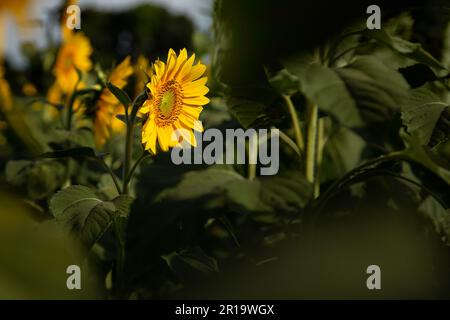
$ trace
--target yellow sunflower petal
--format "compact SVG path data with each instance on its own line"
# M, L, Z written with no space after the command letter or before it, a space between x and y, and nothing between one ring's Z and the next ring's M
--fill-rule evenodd
M209 103L210 101L207 97L203 96L196 96L192 97L185 97L183 100L184 103L190 105L205 105Z
M186 89L185 87L184 91L185 99L189 98L202 96L206 95L209 91L209 90L210 89L205 86L198 86L198 87L190 89Z
M188 74L181 79L182 82L187 83L191 82L198 79L199 78L204 74L206 70L206 66L200 63L196 64L198 65L193 66L189 74Z
M167 69L166 74L163 80L163 81L167 81L168 77L169 79L173 73L174 70L177 62L177 56L174 50L172 49L170 49L168 53L167 65Z
M158 142L160 146L163 151L168 151L169 149L169 142L170 140L171 128L167 126L165 127L157 127Z
M183 88L184 92L191 91L189 90L194 90L199 87L204 86L206 85L208 78L206 77L204 77L184 85Z
M156 154L156 148L157 132L155 129L150 135L146 144L145 147L146 150L150 150L153 154Z
M193 54L183 65L180 69L175 78L176 78L177 81L180 81L187 75L191 72L192 67L195 60L195 54Z

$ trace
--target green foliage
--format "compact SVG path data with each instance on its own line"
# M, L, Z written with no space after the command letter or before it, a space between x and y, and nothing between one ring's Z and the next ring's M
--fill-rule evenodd
M20 200L9 194L1 193L0 198L2 205L2 213L0 217L0 255L2 267L0 273L0 299L95 299L100 297L99 290L89 277L87 272L81 272L82 290L68 290L66 286L67 277L66 270L69 265L78 265L82 266L83 260L82 254L77 245L72 239L68 237L52 222L38 223L32 220L30 210ZM95 274L91 274L92 279Z
M71 233L78 238L89 248L100 239L111 226L116 216L123 217L127 217L131 199L125 196L121 196L111 201L102 201L95 192L88 188L83 186L72 186L56 193L52 198L50 202L50 209L56 220L64 226Z
M394 51L411 59L429 66L438 70L447 70L436 58L434 58L431 54L424 50L421 44L417 43L412 43L403 39L390 35L382 29L378 30L365 30L363 33L364 36L374 39L380 43L388 47Z
M448 134L439 135L438 130L446 130L437 127L438 122L445 117L449 107L446 103L442 102L437 95L427 88L422 87L417 89L412 90L407 100L403 103L402 110L402 116L403 124L406 126L409 133L416 136L418 140L418 142L424 145L429 145L432 147L448 139ZM449 130L450 126L447 125L447 131ZM434 136L434 139L430 139Z
M25 286L34 298L35 273L16 265L9 255L33 265L38 259L21 251L19 246L32 246L33 241L52 275L59 273L63 263L79 263L107 298L164 298L201 296L205 286L212 297L280 297L343 296L372 297L370 292L361 289L361 268L373 263L374 257L396 271L394 280L401 279L405 257L426 297L448 292L440 278L427 277L424 270L438 270L439 275L449 273L450 141L449 72L445 61L431 55L430 34L420 32L420 14L394 11L381 30L365 30L365 16L351 10L344 20L336 21L337 2L324 14L321 0L308 5L305 12L293 10L286 1L216 1L214 9L214 39L198 34L202 49L192 50L192 25L184 18L171 17L166 11L147 6L122 14L85 12L86 32L94 47L95 70L87 73L76 70L85 88L61 98L61 103L49 103L45 92L53 81L54 48L28 54L33 68L37 63L40 77L34 80L40 94L26 99L18 97L27 75L15 70L10 80L13 87L14 111L1 110L0 160L2 185L21 197L22 209L1 194L0 199L19 217L0 217L0 257L0 282L6 277L27 278ZM169 46L176 50L185 46L203 61L211 61L208 78L210 103L201 115L205 128L277 128L280 137L279 172L273 176L259 176L260 164L211 165L173 165L168 151L150 154L142 148L141 127L147 119L138 110L151 95L134 73L123 90L108 82L103 66L130 53L132 60L142 53L151 52L150 60L163 59ZM98 99L102 89L108 89L126 109L116 116L126 128L122 134L106 127L111 136L104 145L96 145ZM387 289L387 297L409 297L411 285L389 280L401 289ZM0 296L6 295L3 288L22 298L21 281L0 284ZM34 227L53 236L54 227L61 232L61 240L30 236ZM77 251L75 262L70 261L58 247L66 244L71 253ZM38 220L51 220L37 226L22 217L23 210ZM344 26L351 17L359 18L353 26ZM332 283L332 288L316 287L317 283ZM52 276L48 295L54 297ZM327 24L317 24L319 15ZM99 36L101 30L113 30ZM49 254L55 252L55 262Z
M109 82L106 85L107 87L122 104L127 108L131 105L132 102L131 99L125 91L117 87L113 84Z

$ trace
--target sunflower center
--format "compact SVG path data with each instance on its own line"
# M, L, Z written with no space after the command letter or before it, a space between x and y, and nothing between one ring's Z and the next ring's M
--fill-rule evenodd
M171 113L174 105L175 99L175 95L173 91L171 90L167 90L162 96L159 108L161 112L164 117L168 117Z
M160 92L157 96L154 104L156 108L156 115L157 113L156 121L158 125L163 126L169 125L178 118L179 112L180 114L183 98L182 89L179 83L174 80L170 80L161 86Z

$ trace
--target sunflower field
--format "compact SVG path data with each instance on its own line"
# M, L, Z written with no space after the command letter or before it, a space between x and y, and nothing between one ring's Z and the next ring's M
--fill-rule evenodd
M164 5L164 1L141 1L112 10L80 0L54 1L52 6L36 0L0 0L0 299L431 299L450 299L450 4L445 0L378 1L352 0L342 1L236 0L186 1L204 5L199 17ZM19 42L14 52L12 37L26 35ZM29 17L32 11L42 12L40 18ZM373 285L372 270L376 270L377 278Z

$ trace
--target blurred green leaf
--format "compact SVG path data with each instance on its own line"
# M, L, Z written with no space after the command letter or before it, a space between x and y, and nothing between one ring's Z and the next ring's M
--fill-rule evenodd
M80 248L51 221L44 223L36 223L30 218L31 214L23 204L21 200L17 199L10 195L0 194L0 202L2 206L2 214L0 214L0 299L36 299L40 300L51 299L96 299L101 297L95 283L97 275L84 266ZM81 284L82 290L69 290L66 285L69 275L65 272L70 265L78 265L81 269Z
M125 91L119 88L110 82L109 81L106 85L107 87L120 102L121 103L123 104L125 108L127 108L131 105L132 101L131 99Z
M63 183L65 176L64 166L60 163L55 161L38 161L34 162L26 160L19 160L15 161L9 161L6 166L6 180L13 186L23 189L31 200L43 199L53 194Z
M156 199L160 201L169 199L176 200L189 200L202 197L208 194L225 196L228 205L243 209L249 212L295 212L306 205L311 194L311 187L301 173L296 171L285 172L274 176L262 177L252 180L245 179L234 171L212 167L205 170L190 172L184 175L180 183L174 187L165 190L160 193Z
M114 202L102 201L93 190L83 186L71 186L56 193L50 201L50 209L56 220L69 230L75 237L81 239L84 244L89 248L102 237L107 230L113 223L113 219L116 209ZM123 199L115 201L123 208L120 203Z
M390 35L385 31L381 29L379 30L366 30L361 33L371 39L374 39L380 43L387 46L396 52L407 57L416 61L427 65L438 70L447 70L439 61L426 51L422 48L421 44L417 43L412 43L406 40L396 37Z

